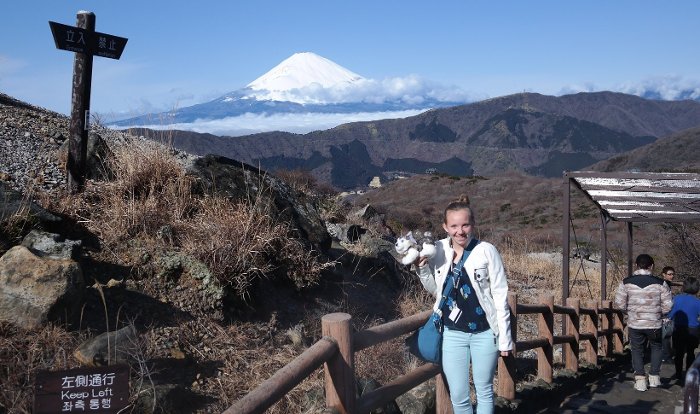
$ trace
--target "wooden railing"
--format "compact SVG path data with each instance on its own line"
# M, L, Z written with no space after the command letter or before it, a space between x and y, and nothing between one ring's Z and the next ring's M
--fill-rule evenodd
M224 414L247 414L263 412L322 365L324 366L326 406L339 414L367 413L390 402L416 386L434 377L436 381L436 414L453 413L448 393L440 372L440 367L433 364L424 364L387 384L356 398L354 362L354 353L411 332L424 324L432 311L425 312L353 333L351 325L351 316L344 313L335 313L322 316L322 338L298 357L224 412ZM580 358L597 367L599 354L609 356L614 352L622 352L623 336L622 314L620 310L613 309L610 301L603 301L601 307L594 301L581 308L579 298L568 298L565 306L555 305L553 296L542 296L540 304L519 304L515 294L509 294L508 301L511 312L511 329L514 346L512 357L499 358L497 395L510 400L515 399L515 353L537 348L537 376L550 384L553 380L553 350L555 345L563 343L563 362L566 369L577 372ZM518 315L538 314L538 337L521 341L517 340ZM554 314L561 314L565 316L566 335L554 335ZM583 355L580 355L582 340L585 345ZM604 339L599 350L599 337Z
M700 355L698 355L692 364L687 370L684 382L683 399L684 403L683 410L683 414L698 414L698 404L700 389Z
M623 352L623 332L622 311L612 308L612 301L603 301L601 305L593 301L587 303L587 307L581 307L579 298L567 298L566 306L554 305L554 296L550 295L541 296L540 304L518 304L517 295L512 293L507 296L511 313L511 333L514 345L513 356L520 352L537 348L537 377L548 383L553 382L553 353L554 345L563 344L562 357L564 368L574 372L578 372L580 359L593 366L597 366L599 353L605 356L611 356L613 352ZM499 358L498 367L498 382L497 395L510 400L515 398L515 366L513 358ZM518 316L525 314L538 314L538 337L521 341L517 341L517 326ZM565 335L554 335L554 314L562 314L565 319ZM581 341L585 344L583 355L581 355ZM600 350L598 339L602 337L603 339Z

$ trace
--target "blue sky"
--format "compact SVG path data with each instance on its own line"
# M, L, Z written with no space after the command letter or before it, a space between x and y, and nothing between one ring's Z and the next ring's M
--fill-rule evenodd
M377 80L414 77L460 91L474 100L525 91L557 95L575 91L615 90L633 93L643 87L660 89L672 99L674 88L700 89L699 1L491 1L449 0L434 2L407 0L302 1L218 1L148 0L134 1L25 0L1 2L0 11L0 91L34 104L66 114L70 111L73 53L56 49L47 22L51 20L74 26L78 10L89 10L96 14L96 31L130 38L120 61L98 57L94 59L91 111L106 114L160 111L208 101L246 85L297 51L312 51L364 77Z

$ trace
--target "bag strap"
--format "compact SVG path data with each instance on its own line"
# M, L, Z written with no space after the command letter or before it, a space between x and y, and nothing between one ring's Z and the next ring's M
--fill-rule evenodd
M480 241L476 239L472 239L463 252L462 256L459 261L455 266L455 268L460 269L464 266L464 264L471 253L473 249ZM443 307L445 302L451 291L453 287L453 283L449 283L446 277L444 284L442 296L438 308L440 311Z

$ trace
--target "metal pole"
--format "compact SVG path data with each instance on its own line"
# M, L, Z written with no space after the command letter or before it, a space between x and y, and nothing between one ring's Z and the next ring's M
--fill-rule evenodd
M683 398L684 404L683 413L690 414L698 414L698 404L700 384L700 354L694 361L690 368L687 371L685 378L683 393Z
M600 266L601 272L601 277L600 281L601 289L601 300L606 300L607 296L607 222L605 214L601 210L601 243L602 247L601 256L601 262Z
M627 226L627 269L628 267L627 275L631 275L633 271L633 223L628 221Z
M84 185L86 168L86 158L89 128L90 106L91 80L93 57L91 53L75 53L73 77L71 119L70 124L69 147L67 165L68 178L67 183L69 192L74 193L81 191ZM93 12L80 11L77 15L77 27L85 29L90 33L95 33L95 16ZM82 39L86 42L90 39Z
M570 178L567 172L564 173L563 194L563 209L562 226L563 224L562 241L563 248L562 255L562 305L565 305L569 292L569 275L570 239Z
M566 301L569 295L569 270L570 265L569 261L570 253L570 184L571 180L567 172L564 172L563 195L562 234L562 296L561 301L562 305L566 306ZM561 328L563 336L567 333L566 318L562 318L562 324Z

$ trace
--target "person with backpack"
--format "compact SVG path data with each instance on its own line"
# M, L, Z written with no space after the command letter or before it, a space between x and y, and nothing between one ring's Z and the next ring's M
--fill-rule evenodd
M683 293L675 296L673 300L673 306L668 317L674 321L674 327L672 336L675 355L674 354L675 374L677 379L682 383L684 379L683 374L692 364L695 359L695 350L698 346L700 342L700 323L697 318L700 318L700 299L698 299L697 294L700 289L700 281L694 277L687 277L683 283Z
M623 279L617 289L615 296L615 306L627 312L628 337L630 342L635 383L634 388L639 391L646 391L648 387L660 387L660 368L662 360L662 319L671 309L673 303L671 292L662 279L653 275L654 260L649 254L640 254L635 260L636 268L633 274ZM651 350L651 360L648 381L644 365L644 350L648 343Z

